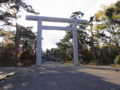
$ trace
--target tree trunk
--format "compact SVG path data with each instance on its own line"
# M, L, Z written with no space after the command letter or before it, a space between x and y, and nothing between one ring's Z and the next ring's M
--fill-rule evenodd
M115 45L116 43L118 53L120 56L120 48L118 43L116 41Z
M96 54L97 56L96 51L94 46L94 42L93 44L94 41L93 38L93 34L92 29L93 25L91 25L91 45L93 56L94 60L97 60L97 58Z
M91 39L91 44L93 56L94 60L97 60L96 52L93 42L93 37L91 37L92 41Z
M79 39L78 41L78 60L83 61L82 56L82 50L81 46L79 42Z
M17 66L18 61L18 57L19 49L18 51L19 47L19 30L17 22L16 24L16 29L15 42L15 50L14 61L14 65Z

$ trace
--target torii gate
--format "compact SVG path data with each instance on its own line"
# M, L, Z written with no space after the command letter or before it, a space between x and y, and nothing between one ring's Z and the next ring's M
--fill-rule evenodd
M48 17L40 16L26 16L26 20L29 20L38 21L38 25L37 38L37 50L36 61L36 65L41 65L42 61L42 57L41 59L42 53L41 47L42 35L42 29L57 30L66 30L73 31L73 42L74 56L74 65L78 65L78 44L77 29L77 23L84 24L88 23L87 22L87 20L77 19L63 18ZM51 26L46 26L42 25L42 21L46 21L57 22L73 23L73 27L65 27Z

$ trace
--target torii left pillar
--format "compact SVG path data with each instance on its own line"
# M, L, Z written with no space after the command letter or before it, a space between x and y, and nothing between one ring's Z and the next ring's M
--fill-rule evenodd
M37 39L37 47L36 60L36 65L41 65L42 61L42 56L41 58L42 54L42 48L41 50L42 42L42 20L40 19L38 19L38 25L36 26L38 26Z

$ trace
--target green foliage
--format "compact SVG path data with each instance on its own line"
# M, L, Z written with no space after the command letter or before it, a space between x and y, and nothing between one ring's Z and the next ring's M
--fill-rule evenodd
M72 60L65 60L65 63L74 63L74 61Z
M35 65L35 61L33 60L34 61L30 60L31 61L26 60L23 64L22 62L22 66L26 66Z
M20 55L19 59L23 61L28 60L34 60L34 56L36 56L32 53L30 53L30 50L26 50L28 51L23 51Z
M84 65L88 65L89 63L90 62L83 61L79 61L80 64Z
M1 64L0 62L0 66L13 66L14 65L14 61L12 61L4 60Z
M92 57L92 52L88 51L83 54L83 58L84 62L90 62L92 60L93 56Z
M102 65L104 64L100 61L102 60L96 59L98 60L91 60L90 64L95 65Z
M36 64L35 63L35 55L30 53L30 51L28 49L27 51L23 51L20 56L19 59L18 65L27 66Z
M114 63L117 64L115 65L120 64L120 55L116 56L116 59L114 61Z
M84 16L84 12L83 14L81 11L75 11L77 12L73 12L71 16L71 18L76 19L80 18Z
M37 15L40 13L36 12L35 12L31 5L27 5L24 1L23 3L23 0L9 0L8 2L5 0L1 1L5 4L0 4L0 8L1 6L0 11L0 21L2 21L3 29L7 29L3 27L6 26L15 27L16 29L14 35L15 47L14 51L15 50L14 64L17 65L18 59L18 51L20 39L22 37L18 36L20 35L20 31L21 29L20 25L18 25L16 21L22 16L18 15L19 12L21 12L21 10L25 10L27 12Z
M9 36L9 37L13 36L11 32L10 31L6 31L2 30L0 32L0 36L4 37L5 36Z
M2 61L6 60L9 61L13 60L14 56L14 45L12 44L8 44L5 46L0 46L0 60L2 64Z
M110 60L109 55L104 55L102 59L101 58L102 63L106 64L110 64Z
M28 50L29 48L29 50L33 48L35 48L36 44L35 46L36 43L35 38L36 40L36 36L34 32L32 31L32 27L26 27L20 26L21 28L20 33L19 31L20 40L21 38L20 43L23 47L23 51Z
M102 24L98 24L93 28L96 30L102 30L106 28L107 28L107 26Z
M93 16L95 16L95 20L98 21L105 20L106 19L105 12L101 10L100 10Z
M20 60L24 61L28 60L29 56L27 55L29 55L29 51L23 51L19 58Z
M108 5L102 5L101 9L98 11L97 11L95 15L91 17L88 23L89 24L85 26L80 24L77 28L78 30L78 46L79 51L78 53L83 56L82 57L83 61L80 63L88 63L90 62L94 64L110 64L114 62L115 55L116 55L120 54L120 48L119 44L120 40L120 26L119 28L120 22L119 23L120 15L120 6L119 8L120 2L116 2L111 5L107 6ZM65 37L58 43L57 44L59 51L60 49L61 56L66 63L70 58L72 61L73 57L69 57L73 55L72 54L71 52L73 52L71 42L72 44L72 36L73 38L72 32L68 31L67 30ZM72 15L73 18L78 19L79 12L74 12ZM100 47L101 43L104 43L105 47L101 48ZM88 30L85 30L87 26L88 28L89 26L89 33ZM73 27L73 25L71 23L69 27ZM88 46L85 48L83 47Z
M0 0L0 3L4 3L9 2L9 0Z

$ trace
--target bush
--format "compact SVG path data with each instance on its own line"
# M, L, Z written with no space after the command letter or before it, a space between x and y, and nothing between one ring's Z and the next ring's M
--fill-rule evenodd
M90 62L91 61L93 57L92 56L92 52L88 52L84 53L83 57L83 61L86 62Z
M26 66L35 64L36 59L35 61L35 55L32 55L29 51L26 51L22 52L22 53L19 58L19 64L18 65Z
M20 64L20 61L18 65L22 66L26 66L35 65L35 61L29 61L27 60L25 61L21 63Z
M14 64L14 62L12 61L3 61L0 65L1 66L13 66Z
M89 64L89 62L81 61L79 61L79 63L85 65Z
M114 61L115 65L120 64L120 55L117 55L115 60Z
M98 59L96 60L91 60L90 64L93 65L103 65L102 61Z
M74 63L74 61L72 60L66 60L65 63Z
M23 51L19 58L21 61L25 61L28 60L29 56L28 55L28 51Z

